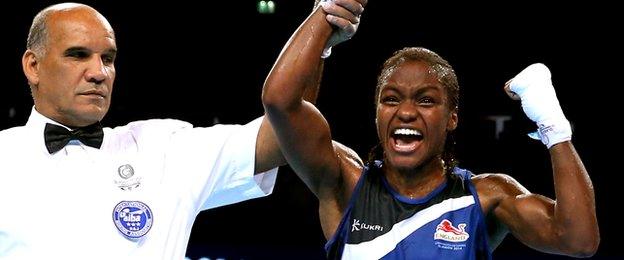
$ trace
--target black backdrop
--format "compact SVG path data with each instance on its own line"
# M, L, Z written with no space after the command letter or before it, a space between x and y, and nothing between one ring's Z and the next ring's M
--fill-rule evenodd
M532 62L542 62L550 67L561 104L574 129L574 142L588 169L595 186L602 241L596 258L615 258L624 255L617 247L623 240L614 226L620 224L614 211L620 174L614 162L621 153L619 149L620 139L615 130L622 112L617 93L622 84L619 61L621 43L616 41L623 28L617 9L596 1L582 4L562 3L555 6L537 2L513 1L501 4L372 0L367 8L359 32L352 40L334 48L334 53L326 62L324 78L318 104L332 126L333 138L352 147L363 157L375 143L373 95L376 76L384 59L403 46L423 46L438 52L455 67L461 86L460 122L457 149L461 165L476 172L504 172L512 175L533 192L554 197L547 150L539 143L528 139L525 134L534 127L524 116L518 104L509 100L501 90L503 83ZM208 126L214 123L244 123L262 114L260 95L262 84L281 48L291 34L311 10L313 0L276 0L276 14L264 15L256 13L256 0L206 2L200 3L189 1L86 1L107 17L116 31L119 53L117 61L117 78L112 107L104 123L110 127L138 119L171 117L189 121L198 126ZM204 212L197 218L188 247L188 256L194 259L204 256L231 259L319 259L324 241L319 224L316 199L288 168L283 167L274 194L268 197ZM0 23L2 29L1 74L4 81L0 98L0 129L24 124L33 104L19 63L30 23L37 11L55 1L32 1L3 7ZM558 258L534 251L509 236L495 252L494 256L502 258ZM498 136L492 116L510 116ZM609 198L608 192L615 192L614 198Z

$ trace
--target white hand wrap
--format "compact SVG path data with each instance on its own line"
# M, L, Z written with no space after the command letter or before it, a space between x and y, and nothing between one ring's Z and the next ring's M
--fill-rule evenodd
M326 46L324 49L322 55L321 53L321 58L325 59L326 58L330 56L331 54L331 52L332 46Z
M528 135L535 139L540 140L549 148L558 143L570 140L572 133L570 124L563 113L557 98L554 88L552 84L550 70L543 64L537 63L529 66L512 79L510 83L510 90L519 96L521 100L522 107L528 118L537 123L538 131Z
M340 43L351 39L356 32L359 26L359 18L361 10L352 10L356 6L348 6L342 2L338 4L333 0L321 0L319 4L326 14L327 21L334 27L334 31L328 40L321 56L322 58L326 58L330 56L332 47ZM357 20L355 23L347 18L350 16L343 13L345 10L356 16Z
M323 59L328 58L331 54L331 50L332 46L330 44L329 46L329 41L328 44L324 49L322 55L321 53L321 58ZM323 8L328 8L325 6L329 3L326 3L331 1L333 0L321 0L320 2L320 6Z

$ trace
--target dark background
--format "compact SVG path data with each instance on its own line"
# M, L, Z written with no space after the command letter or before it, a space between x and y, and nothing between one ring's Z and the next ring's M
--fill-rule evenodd
M554 197L548 153L541 143L529 140L526 135L534 126L523 114L519 104L508 99L502 90L503 84L530 63L544 62L551 70L555 87L564 111L574 128L574 143L589 172L595 188L602 240L596 259L622 258L620 224L615 211L621 179L617 159L621 158L619 128L622 110L618 94L622 84L620 58L622 23L618 8L594 1L575 4L562 2L556 6L543 2L511 1L496 4L374 0L367 6L359 31L353 39L334 48L332 56L327 60L318 106L332 126L333 138L353 148L363 157L375 143L373 95L377 75L384 60L396 50L406 46L422 46L437 52L454 66L461 86L460 123L457 133L457 152L462 166L476 172L504 172L510 174L533 192ZM116 64L117 76L111 109L104 123L109 126L122 125L134 120L150 118L177 118L191 122L197 126L209 126L215 123L244 123L262 114L260 95L263 82L284 43L312 9L313 0L276 0L276 14L258 14L255 0L238 1L205 1L200 4L192 1L86 1L106 16L116 31L119 54ZM233 259L322 259L324 240L320 228L316 199L288 168L284 167L280 172L274 195L204 212L197 218L186 254L193 259L202 257ZM4 6L0 21L3 49L0 53L0 69L3 81L0 99L0 129L25 124L33 103L21 68L21 57L32 18L39 10L56 1L30 1ZM493 254L498 258L565 258L539 253L509 236ZM511 116L497 139L491 116Z

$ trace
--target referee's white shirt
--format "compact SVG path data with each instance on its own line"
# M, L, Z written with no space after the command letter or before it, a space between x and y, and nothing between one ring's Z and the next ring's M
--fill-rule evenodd
M139 121L115 128L104 128L103 146L98 149L73 141L60 151L49 155L44 143L44 127L46 123L59 124L39 114L33 107L27 125L0 131L0 259L183 259L194 219L199 211L268 195L272 192L278 168L254 176L255 145L261 117L245 125L218 125L206 128L195 128L189 123L170 119ZM140 201L152 210L152 227L145 235L137 239L128 239L117 228L113 219L113 211L120 201Z

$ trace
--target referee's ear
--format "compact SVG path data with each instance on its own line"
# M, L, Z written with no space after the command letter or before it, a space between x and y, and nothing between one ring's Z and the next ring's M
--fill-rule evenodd
M28 49L23 55L22 59L22 63L23 71L26 77L31 88L36 87L39 83L39 63L37 55L32 50Z

